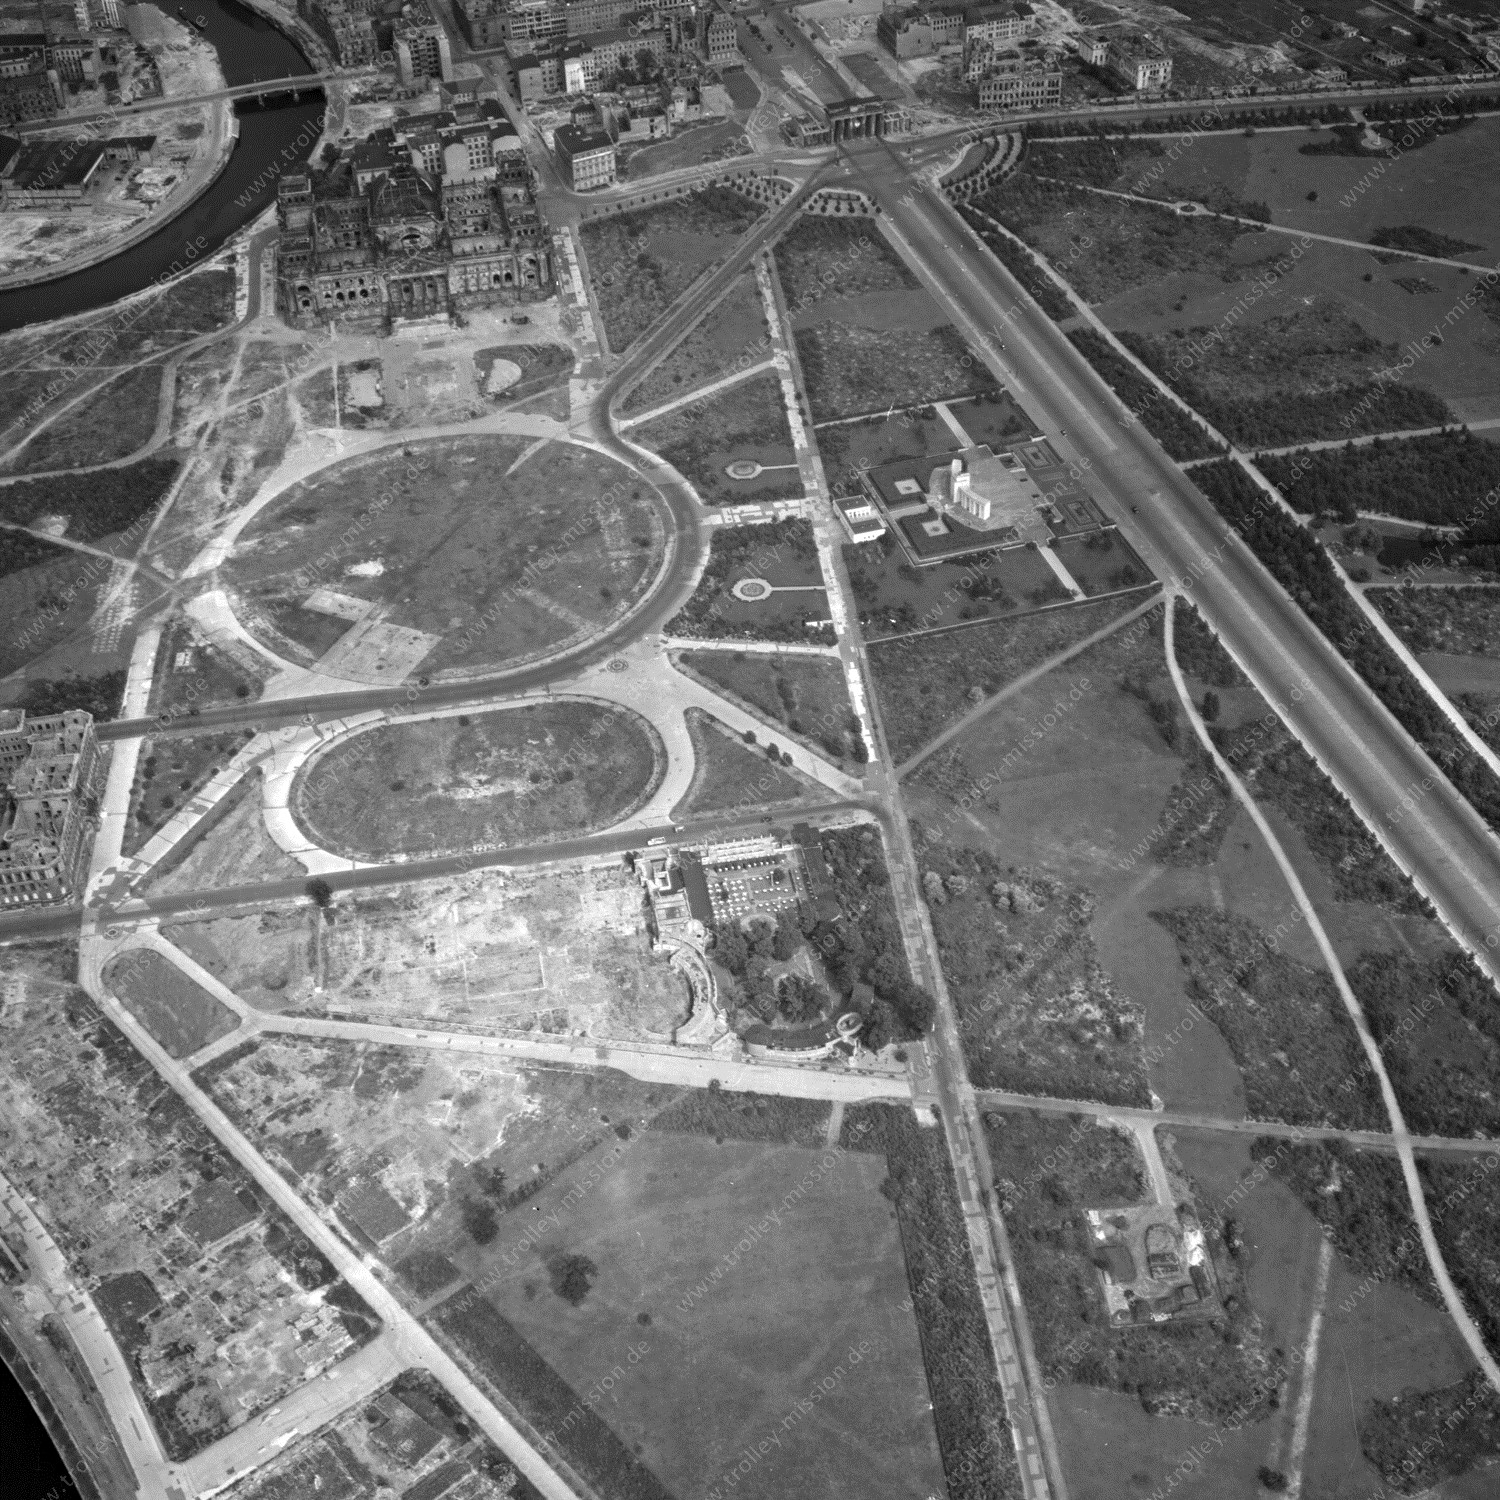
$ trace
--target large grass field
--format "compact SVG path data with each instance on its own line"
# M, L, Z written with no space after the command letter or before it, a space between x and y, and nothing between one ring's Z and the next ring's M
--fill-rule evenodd
M891 754L899 764L968 711L1018 677L1120 617L1140 601L1132 596L973 625L956 631L876 642L869 654Z
M826 755L860 765L867 758L858 723L850 705L843 666L837 658L784 654L697 651L684 653L680 662L694 674Z
M295 816L315 842L358 858L385 858L394 854L459 850L485 843L535 841L575 835L620 821L647 798L666 770L660 739L643 718L620 706L557 699L544 705L385 725L351 737L312 763L295 784L292 803Z
M691 482L702 500L709 505L730 505L798 497L804 494L778 373L767 371L682 406L630 431L631 440L660 454ZM737 460L760 464L765 472L745 481L732 478L724 471Z
M762 210L728 189L711 187L685 197L630 212L587 221L580 230L593 292L598 302L610 348L619 354L644 333L709 266L724 258Z
M249 630L278 652L302 663L316 660L351 629L351 618L307 608L309 597L324 589L377 608L380 622L431 636L434 643L420 662L423 672L482 670L542 655L586 637L625 613L653 579L665 541L664 509L654 489L617 463L581 446L557 442L537 448L527 439L474 437L413 444L337 465L283 493L248 525L223 570Z
M886 1171L879 1157L735 1137L721 1127L718 1135L653 1129L597 1150L529 1199L525 1225L506 1218L491 1250L454 1249L473 1284L437 1308L433 1321L473 1371L511 1398L601 1493L648 1500L723 1492L771 1498L792 1492L856 1500L875 1493L928 1494L941 1489L943 1478L895 1213L879 1190ZM746 1450L765 1444L765 1455L734 1474ZM569 1421L569 1413L593 1391L593 1403Z
M690 707L685 713L694 755L694 776L687 793L672 811L673 818L725 811L742 813L755 808L827 798L827 790L797 769L769 760L769 747L776 742L770 739L752 744L700 709Z
M142 948L124 953L108 964L103 977L107 986L174 1058L185 1057L234 1030L239 1023L236 1015L160 953Z
M223 768L254 734L252 730L233 730L215 735L168 735L146 741L131 792L131 806L121 849L126 853L134 853L209 781L216 772Z

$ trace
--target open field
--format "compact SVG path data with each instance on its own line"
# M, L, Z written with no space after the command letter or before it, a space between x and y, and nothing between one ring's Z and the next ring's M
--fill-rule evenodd
M493 1242L479 1247L454 1224L443 1249L472 1283L436 1308L432 1319L476 1374L517 1403L595 1486L628 1498L690 1494L713 1487L749 1447L765 1442L765 1459L742 1470L735 1491L768 1497L810 1484L818 1494L855 1497L892 1482L925 1494L941 1475L896 1222L879 1191L879 1159L785 1143L783 1134L744 1141L733 1131L678 1133L671 1109L640 1130L641 1117L611 1108L605 1146L593 1146L528 1198L525 1226L503 1219ZM606 1377L611 1401L577 1406ZM594 1111L573 1106L572 1116L581 1126ZM671 1102L657 1090L647 1109ZM746 1225L765 1226L747 1241Z
M862 624L877 643L886 637L970 620L1023 613L1057 601L1063 592L1054 572L1034 549L1025 547L969 554L959 559L914 567L889 533L873 542L845 545L844 553Z
M730 810L740 810L826 796L826 789L802 772L770 760L766 748L743 741L740 736L700 709L690 708L685 711L694 754L694 777L687 794L672 811L673 818Z
M0 531L0 675L8 676L26 667L39 676L50 676L71 666L82 667L89 658L92 633L88 627L98 603L95 588L109 577L110 565L27 535Z
M1168 1106L1236 1118L1246 1112L1245 1084L1229 1044L1187 989L1187 977L1170 931L1150 916L1212 901L1276 939L1282 957L1316 968L1321 963L1269 851L1243 811L1229 803L1187 734L1162 664L1160 636L1148 615L996 706L925 763L906 783L919 865L940 875L973 857L1003 863L1007 912L987 912L971 931L955 918L959 952L996 946L1000 924L1016 921L1014 894L1026 907L1032 882L1046 891L1088 891L1093 906L1083 932L1115 996L1143 1018L1138 1048L1151 1088ZM1270 755L1267 776L1286 775L1288 814L1269 798L1262 804L1347 964L1363 955L1411 949L1428 961L1441 955L1441 934L1410 905L1404 884L1364 858L1370 838L1323 782L1305 782L1282 755ZM991 996L1019 995L1033 970L1042 973L1077 927L1061 898L1029 920L1038 930L1008 950L977 992L981 1023ZM1221 698L1216 724L1235 735L1260 723L1266 711L1256 693L1230 683L1203 650L1184 658L1195 698L1211 689ZM1017 1066L1006 1034L980 1026L964 1030L971 1053L993 1048L1000 1065ZM1086 1068L1091 1057L1058 1030L1058 1043ZM1051 1012L1041 1008L1024 1016L1026 1025L1046 1027ZM1334 883L1329 865L1348 866L1349 890ZM988 893L971 886L959 902L983 902ZM1014 979L1002 990L1008 960Z
M630 431L631 440L661 455L689 480L706 505L727 505L799 497L803 491L778 374L770 370L695 401ZM762 465L764 472L750 479L735 479L725 472L730 464L742 461Z
M160 953L144 948L120 955L106 968L103 981L173 1058L182 1058L236 1029L238 1022L236 1015Z
M646 411L770 356L769 330L754 269L743 271L730 292L623 402L622 411L633 414Z
M131 793L130 810L121 848L126 855L137 852L170 818L175 810L191 801L198 791L253 737L254 730L245 729L214 735L165 735L145 741Z
M618 354L644 333L705 270L723 258L759 215L760 209L726 188L712 187L660 205L587 221L580 230L591 286L598 302L610 348Z
M880 700L891 754L899 765L948 725L1025 673L1123 615L1140 602L1135 596L1045 611L947 633L876 642L869 651L872 674Z
M1083 536L1061 539L1054 544L1053 551L1086 595L1091 597L1137 587L1153 582L1153 575L1135 551L1116 530L1111 528L1090 532Z
M311 837L326 847L359 851L362 858L466 848L503 841L526 841L572 835L618 822L646 800L665 771L665 752L648 722L621 706L557 699L514 709L386 724L352 736L312 762L293 788L293 811Z
M421 442L339 464L281 494L247 527L222 571L248 629L282 655L310 664L339 644L340 659L367 676L387 669L364 661L379 642L391 642L396 680L419 665L424 672L491 670L548 653L585 638L625 613L654 577L664 544L664 515L656 491L614 461L574 444L478 437Z
M71 1274L90 1286L167 1453L175 1461L190 1457L334 1364L376 1333L379 1323L318 1252L300 1236L121 1034L65 976L76 968L76 950L66 944L11 950L12 976L23 999L6 1006L0 1052L0 1109L8 1143L6 1173L18 1189L46 1205L49 1231L68 1258Z
M707 640L742 638L792 642L831 638L831 619L811 524L798 518L771 524L717 529L711 537L708 563L694 593L667 627L668 634ZM741 581L754 578L771 584L773 591L761 599L745 600L734 597L733 589Z
M582 1030L604 1037L668 1033L687 1018L688 982L651 948L643 919L641 887L621 862L507 879L493 873L396 889L386 894L338 901L331 925L307 907L182 923L166 935L249 1004L264 1009L481 1031Z
M23 447L10 466L13 472L33 473L45 470L74 468L125 458L149 441L156 426L162 383L162 367L159 362L125 370L101 384L91 396L48 425Z
M858 721L849 702L843 664L836 658L721 651L682 653L678 663L749 709L790 731L793 736L838 761L862 765L867 757Z
M489 1496L505 1493L517 1500L536 1500L540 1493L486 1438L475 1439L462 1411L443 1387L425 1371L409 1371L312 1435L299 1436L277 1455L222 1492L232 1500L300 1500L311 1491L322 1500L374 1500L381 1494L399 1493L414 1500L439 1500L439 1496Z
M827 423L816 430L815 438L832 494L859 494L861 471L903 458L945 454L959 450L957 438L932 405L922 405L873 416L860 421Z

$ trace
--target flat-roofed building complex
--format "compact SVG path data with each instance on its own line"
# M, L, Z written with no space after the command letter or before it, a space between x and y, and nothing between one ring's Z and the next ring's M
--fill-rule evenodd
M581 125L558 126L554 139L554 150L558 161L571 187L577 192L608 185L615 180L616 168L615 144L605 130Z
M0 786L4 787L0 816L0 906L13 907L67 901L77 893L84 878L104 766L90 714L76 710L29 720L24 710L0 710Z
M98 142L80 143L72 139L61 141L38 141L22 144L0 170L0 204L9 209L33 207L66 207L81 200L105 159L105 146Z
M341 67L365 67L377 62L379 50L375 27L374 0L299 0L298 13L332 48Z

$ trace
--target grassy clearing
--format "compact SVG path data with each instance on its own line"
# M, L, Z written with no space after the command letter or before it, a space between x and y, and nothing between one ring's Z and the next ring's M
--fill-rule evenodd
M852 1106L845 1114L840 1143L847 1149L884 1153L889 1175L881 1191L894 1203L900 1224L912 1302L920 1331L936 1428L950 1500L1012 1500L1023 1493L1020 1477L953 1172L941 1130L921 1128L908 1108L876 1104Z
M998 385L981 358L971 351L956 328L880 330L831 321L795 331L795 340L815 422L993 390Z
M1251 449L1437 425L1453 419L1445 402L1422 387L1370 380L1371 373L1398 363L1402 350L1373 337L1337 302L1302 308L1252 324L1178 329L1150 335L1126 332L1120 339L1195 409L1236 444Z
M541 1434L563 1435L559 1444L567 1460L590 1484L625 1500L674 1500L669 1490L633 1453L591 1405L581 1404L578 1393L491 1303L467 1289L456 1293L433 1313L434 1321L485 1383L501 1391Z
M1193 1003L1222 1032L1243 1078L1248 1112L1252 1117L1308 1125L1330 1124L1359 1129L1382 1129L1386 1118L1371 1071L1329 974L1312 970L1279 951L1279 939L1251 922L1208 907L1196 906L1151 914L1176 939Z
M1407 730L1492 826L1500 825L1500 781L1458 735L1440 709L1369 626L1334 573L1325 553L1308 530L1294 521L1235 465L1223 460L1194 470L1194 481L1323 632L1333 642Z
M826 594L811 523L799 518L771 524L717 529L711 537L708 563L694 593L666 628L671 635L707 640L740 638L786 641L832 640ZM761 600L739 600L732 595L734 585L746 578L760 578L777 589ZM809 620L829 622L820 629L809 629Z
M795 314L826 300L913 289L922 286L869 220L848 221L803 215L792 230L775 244L774 260L789 311Z
M1209 1246L1228 1311L1210 1322L1173 1323L1162 1327L1109 1328L1085 1216L1087 1208L1127 1207L1148 1200L1140 1154L1130 1137L1085 1117L1063 1118L1007 1111L986 1116L986 1138L997 1175L995 1187L1007 1220L1021 1291L1044 1374L1051 1379L1135 1395L1148 1413L1208 1420L1255 1420L1272 1410L1275 1396L1267 1379L1271 1366L1242 1282L1220 1236L1208 1227Z
M15 470L30 473L53 469L71 469L125 458L145 444L153 434L157 420L162 380L162 365L155 363L125 371L101 384L89 400L83 401L37 434L17 455Z
M843 666L838 659L761 653L686 652L680 662L696 676L784 728L803 743L838 761L862 766L868 758L858 719L850 706Z
M105 984L173 1058L182 1058L237 1029L238 1017L159 952L144 949L125 952L110 962L103 975Z
M1009 866L989 852L931 843L922 852L923 885L944 973L957 1008L968 1072L975 1086L1147 1107L1150 1097L1142 1046L1144 1016L1137 1004L1117 991L1100 962L1088 927L1097 903L1091 891Z
M381 610L379 621L435 637L422 671L474 671L531 658L585 638L626 613L653 579L665 544L664 510L655 491L619 463L573 443L548 443L517 464L532 446L527 439L471 437L417 443L350 460L286 490L248 526L223 572L244 607L245 625L280 653L305 663L317 659L351 629L351 619L306 607L320 587Z
M1008 621L975 625L960 631L872 643L868 653L892 757L899 765L950 724L1013 681L1124 614L1140 601L1133 599L1116 599L1043 612Z
M826 789L803 773L769 758L769 748L747 742L718 720L696 708L688 708L686 717L694 754L694 777L687 794L672 812L673 818L734 810L740 812L797 800L826 797Z
M631 212L589 220L579 231L584 246L592 289L598 302L610 348L619 354L646 332L708 267L725 257L762 211L727 188L709 187L682 198Z
M465 849L481 844L557 839L617 823L647 799L665 771L665 753L648 723L624 707L561 700L517 709L390 724L352 736L312 763L298 778L291 801L296 818L320 846L347 851L350 858L383 859L395 854Z
M1239 280L1245 269L1232 260L1232 248L1244 232L1240 226L1215 218L1181 217L1171 211L1101 196L1077 187L1040 182L1027 165L973 203L1030 244L1056 266L1063 267L1066 278L1089 303L1099 303L1181 271L1218 275L1227 282Z
M621 410L630 414L643 412L770 356L770 339L760 289L753 269L740 274L732 290L628 397Z
M1500 486L1500 445L1462 430L1421 437L1273 456L1258 461L1264 472L1296 510L1309 513L1331 512L1344 522L1356 522L1358 511L1371 511L1434 525L1459 525L1474 530L1476 510L1483 528L1483 496Z
M254 730L246 729L208 735L164 736L146 741L131 792L130 809L122 846L124 854L134 853L208 782L253 736Z
M700 398L629 432L631 440L659 454L686 476L706 505L722 505L800 497L804 490L791 437L779 374L768 370L710 396ZM727 465L742 460L760 464L768 471L750 480L734 480L726 474Z

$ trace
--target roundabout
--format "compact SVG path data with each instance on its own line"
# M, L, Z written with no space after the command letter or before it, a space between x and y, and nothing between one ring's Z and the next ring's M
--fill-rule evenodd
M568 439L473 435L411 442L338 462L289 487L253 517L217 570L237 620L268 653L328 677L376 684L423 677L456 680L512 669L577 646L623 622L660 581L673 521L657 487L612 457Z

